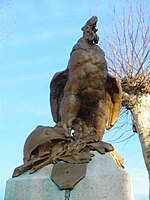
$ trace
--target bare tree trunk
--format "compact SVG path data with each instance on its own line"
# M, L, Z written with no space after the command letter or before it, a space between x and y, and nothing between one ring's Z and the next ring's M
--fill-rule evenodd
M132 110L131 111L133 115L135 126L139 134L139 138L141 143L143 155L148 172L149 178L150 180L150 94L144 94L137 97L137 100Z
M135 128L138 133L141 145L144 159L146 167L148 172L149 178L149 184L150 182L150 78L150 47L149 49L150 41L149 35L150 33L150 14L147 9L149 1L142 1L138 4L135 4L135 6L127 1L122 1L122 13L116 9L115 4L112 8L112 26L111 30L107 36L105 29L104 30L108 52L106 54L108 61L109 70L121 81L123 94L122 105L126 107L126 109L131 111L134 120L133 123L133 132ZM149 193L150 196L150 190Z

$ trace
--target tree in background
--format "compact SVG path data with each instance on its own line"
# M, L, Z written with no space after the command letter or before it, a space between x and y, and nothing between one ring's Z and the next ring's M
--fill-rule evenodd
M150 13L145 11L144 5L136 5L135 10L131 4L125 3L122 7L122 16L117 16L115 5L113 8L112 23L111 35L108 36L105 32L107 48L108 52L106 54L110 71L121 81L122 87L123 89L122 104L127 110L131 111L133 120L133 131L138 133L140 142L141 143L144 159L148 172L150 181L150 81L149 77L150 73L150 26L149 22L150 18Z

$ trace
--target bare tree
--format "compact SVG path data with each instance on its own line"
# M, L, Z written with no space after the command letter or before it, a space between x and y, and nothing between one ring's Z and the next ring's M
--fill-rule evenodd
M150 14L145 11L144 5L136 5L135 10L132 5L126 4L122 6L122 17L118 16L114 5L113 9L111 33L112 34L108 36L105 32L107 48L108 52L106 54L110 70L121 82L123 90L122 103L126 108L131 111L133 119L133 131L138 133L142 148L144 158L150 180L150 81L149 77L150 73L150 26L149 22L150 18Z

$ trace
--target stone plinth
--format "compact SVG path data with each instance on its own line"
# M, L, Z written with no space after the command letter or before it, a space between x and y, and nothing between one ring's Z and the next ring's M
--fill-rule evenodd
M53 165L49 165L41 169L33 174L29 174L29 172L25 172L25 173L15 178L13 178L7 181L6 186L5 196L5 200L62 200L64 199L65 191L61 191L61 193L59 189L51 180L50 177Z
M71 193L71 200L134 200L133 195L133 193L129 176L125 170L116 164L112 158L109 153L108 153L104 155L100 155L97 153L95 153L95 157L93 158L92 162L89 163L87 168L86 177L83 179L76 185Z
M131 185L129 176L126 171L117 165L112 158L109 153L102 155L96 152L94 152L95 155L92 160L88 165L86 175L86 177L79 182L70 193L70 200L129 200L133 200L132 193ZM5 196L5 200L65 200L65 190L60 191L58 187L53 182L50 178L51 172L53 165L48 165L37 172L31 175L27 172L18 177L8 180L6 186Z

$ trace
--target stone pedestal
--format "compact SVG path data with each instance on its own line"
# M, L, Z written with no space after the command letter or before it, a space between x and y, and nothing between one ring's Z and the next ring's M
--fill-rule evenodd
M117 165L112 158L109 153L102 155L96 152L94 152L95 155L92 160L88 165L86 175L86 177L76 184L72 191L71 189L69 200L74 200L129 200L133 200L133 197L130 180L129 176L126 171ZM65 190L60 191L58 187L55 184L50 178L51 173L53 165L48 165L37 172L31 175L27 172L18 177L8 180L6 184L5 200L65 200Z

